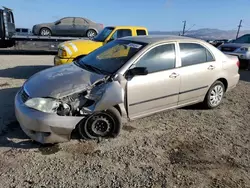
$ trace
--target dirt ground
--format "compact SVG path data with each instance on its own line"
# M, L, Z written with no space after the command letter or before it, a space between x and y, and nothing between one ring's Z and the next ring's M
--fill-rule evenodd
M11 187L111 187L151 187L155 188L166 187L192 187L196 188L209 187L213 188L218 187L250 187L250 72L241 71L241 80L238 86L226 95L222 105L214 110L203 110L196 106L169 111L131 122L124 127L119 138L95 141L82 141L75 139L69 142L56 145L43 147L36 143L30 141L21 130L15 118L13 104L15 94L24 81L37 71L50 67L53 63L53 56L0 55L0 130L0 187L6 188Z

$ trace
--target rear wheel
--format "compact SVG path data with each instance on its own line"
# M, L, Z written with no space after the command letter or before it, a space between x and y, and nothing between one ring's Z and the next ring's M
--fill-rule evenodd
M82 138L92 139L96 139L100 137L115 137L119 134L121 127L121 116L119 112L116 108L112 108L104 111L98 112L95 113L91 115L86 119L82 121L78 127L78 129L79 133Z
M95 37L97 34L97 32L95 30L91 29L87 31L87 37L91 39Z
M220 81L216 81L210 88L206 95L205 99L203 103L206 108L212 109L218 107L221 103L225 92L225 88L224 84Z
M51 36L51 30L47 28L41 28L40 32L38 33L42 36Z

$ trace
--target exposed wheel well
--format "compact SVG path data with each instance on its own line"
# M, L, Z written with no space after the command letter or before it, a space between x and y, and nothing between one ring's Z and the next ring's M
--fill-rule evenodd
M226 91L227 91L228 85L228 83L226 79L225 78L221 78L217 80L220 81L224 84L225 90Z
M114 108L116 108L119 112L122 117L122 113L120 108L119 105L115 105Z

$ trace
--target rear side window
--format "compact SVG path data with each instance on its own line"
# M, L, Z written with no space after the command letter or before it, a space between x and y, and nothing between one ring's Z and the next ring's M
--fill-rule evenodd
M146 35L146 31L144 30L136 30L138 36L139 35Z
M214 61L214 58L210 52L204 47L199 44L191 43L180 43L180 49L182 64L183 67L186 66L194 65L202 63Z
M82 18L75 18L75 24L78 25L86 25L87 24L86 20L85 20Z

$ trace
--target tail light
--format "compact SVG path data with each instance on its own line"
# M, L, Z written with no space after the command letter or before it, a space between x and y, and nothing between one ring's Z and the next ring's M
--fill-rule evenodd
M236 64L239 68L240 66L240 61L238 60Z

